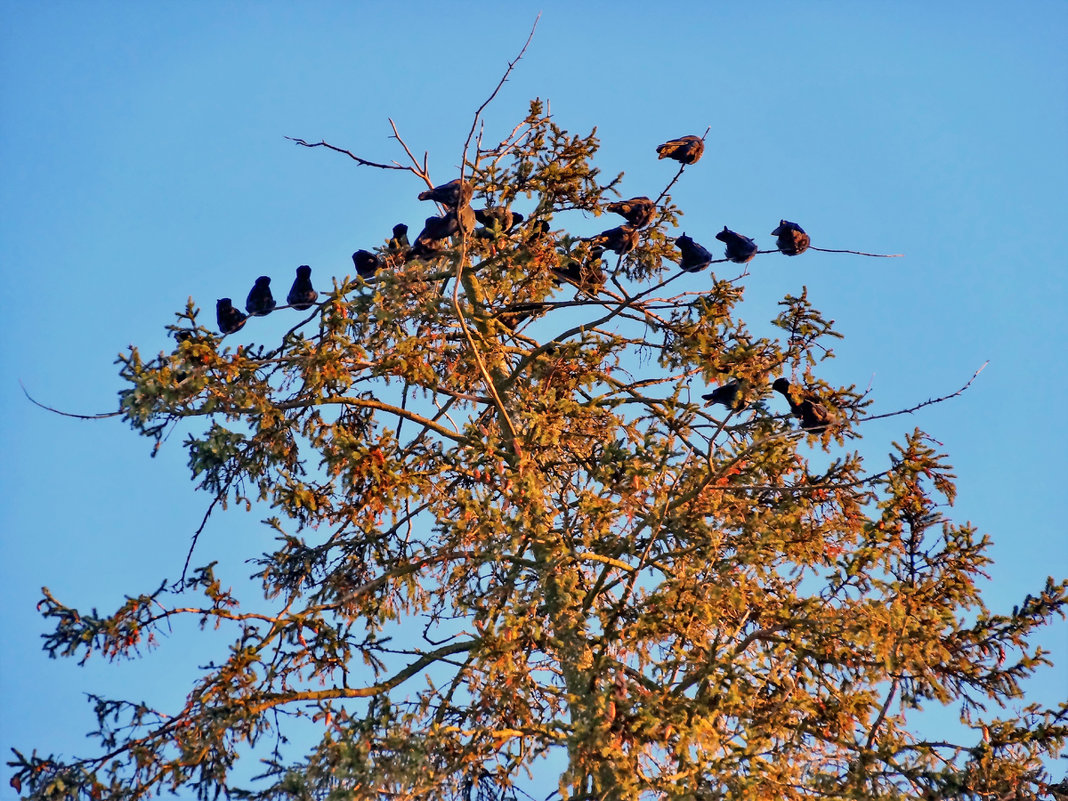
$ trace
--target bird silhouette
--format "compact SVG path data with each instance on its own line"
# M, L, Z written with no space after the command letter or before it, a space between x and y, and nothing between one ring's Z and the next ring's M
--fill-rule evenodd
M713 259L713 255L705 248L684 233L674 241L681 252L680 268L687 272L697 272L707 267Z
M790 256L801 255L810 245L810 237L800 226L795 223L780 219L780 225L770 233L777 237L776 244L781 253Z
M418 200L432 200L454 209L459 206L468 204L473 196L473 186L468 182L455 179L451 181L422 192L418 196Z
M217 300L217 321L220 332L225 335L233 333L242 328L248 317L239 310L233 307L231 298L222 298Z
M407 235L408 231L408 226L402 222L392 227L392 236L388 243L389 250L403 250L410 246Z
M704 143L701 138L693 135L689 135L676 139L670 140L657 147L658 159L669 158L686 165L694 164L700 159L704 151Z
M816 395L809 393L798 393L786 378L780 377L774 381L772 387L786 397L793 415L801 420L801 428L812 433L818 433L824 431L835 422L835 414Z
M356 270L358 274L365 279L373 277L382 266L380 259L374 254L368 251L360 249L352 254L352 259Z
M605 249L598 247L591 249L587 259L584 263L574 259L569 260L562 266L556 266L551 269L555 283L560 284L567 281L589 292L597 292L605 285L605 278L601 259Z
M317 299L318 295L312 284L310 276L311 268L307 265L300 265L296 270L296 277L287 296L287 304L296 310L306 310L312 306Z
M725 254L727 259L736 263L745 263L753 259L759 248L753 240L724 227L722 231L715 238L725 243L726 247Z
M715 389L710 393L701 396L710 405L720 404L735 412L744 406L744 400L740 394L741 385L739 381L732 381Z
M506 233L525 219L524 215L501 206L474 210L475 219L490 232Z
M261 276L256 279L253 287L247 297L245 307L249 315L264 316L270 313L277 306L270 289L270 277Z
M606 206L607 211L619 214L625 218L629 224L637 228L645 227L653 221L657 208L654 202L647 197L643 196L611 203Z
M604 231L599 234L589 238L590 243L621 255L631 252L638 245L638 228L624 225Z

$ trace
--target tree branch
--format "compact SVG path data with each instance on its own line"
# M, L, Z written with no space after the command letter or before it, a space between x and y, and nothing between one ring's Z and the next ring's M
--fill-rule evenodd
M988 359L976 370L972 376L961 388L954 392L937 398L933 398L906 409L888 413L859 418L855 422L863 422L895 416L912 413L924 407L942 402L960 395L969 388L978 376L989 363Z

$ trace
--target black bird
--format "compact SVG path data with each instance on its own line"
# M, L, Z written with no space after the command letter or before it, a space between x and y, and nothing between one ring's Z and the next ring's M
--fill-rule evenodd
M776 244L780 252L789 256L801 255L810 245L810 237L800 226L795 223L780 219L780 225L770 233L777 237Z
M522 303L520 304L514 304L501 311L497 316L497 320L510 330L513 331L522 323L529 319L535 314L544 310L546 305L543 303Z
M408 259L426 258L444 250L446 239L459 231L459 224L455 214L448 214L444 216L434 216L426 218L424 227L419 234L407 255Z
M287 296L287 302L293 309L306 310L312 306L317 298L318 294L314 289L310 278L311 268L307 265L301 265L296 270L296 277Z
M277 305L270 290L270 277L260 276L255 282L246 300L246 310L250 315L259 316L264 316L270 313Z
M658 159L670 158L686 165L694 164L700 159L704 151L704 143L701 138L693 135L689 135L669 141L657 147Z
M366 279L373 277L382 266L381 262L376 255L368 251L360 249L352 254L352 258L357 274Z
M725 227L715 238L726 244L725 254L727 259L736 263L748 263L756 254L759 248L752 239L741 235Z
M408 227L406 224L400 223L392 227L392 236L388 243L389 250L402 250L410 246L407 235Z
M551 226L548 220L542 219L534 222L530 227L530 233L527 238L527 243L532 243L550 234Z
M740 393L741 385L739 381L732 381L715 389L710 393L701 396L710 405L721 404L731 410L736 411L740 409L745 405Z
M573 259L569 260L564 266L558 266L551 268L555 283L559 285L564 281L568 281L590 292L597 292L604 286L606 278L603 271L601 258L604 252L602 248L596 247L591 250L588 259L583 263Z
M474 210L474 214L477 221L489 231L498 231L505 234L525 219L524 215L501 206Z
M630 225L639 228L649 225L654 219L657 207L648 197L642 196L607 204L606 210L610 212L617 213L624 217Z
M454 180L422 192L418 196L418 200L432 200L454 209L459 206L468 204L473 196L473 186L468 182L455 179Z
M588 240L595 245L622 255L631 251L638 245L638 229L631 226L620 226L604 231Z
M460 228L457 218L455 214L448 214L444 216L432 216L425 219L424 227L416 238L416 245L420 242L444 240L458 232Z
M816 396L810 393L799 394L793 390L789 381L783 377L779 377L773 384L773 389L784 395L789 403L792 414L801 420L801 428L812 433L822 432L835 422L835 417L832 411Z
M708 267L714 256L705 248L684 233L674 241L682 253L680 264L681 269L687 272L696 272Z
M241 329L247 320L247 316L239 310L233 307L232 302L230 298L217 299L217 321L220 332L225 335L233 333Z

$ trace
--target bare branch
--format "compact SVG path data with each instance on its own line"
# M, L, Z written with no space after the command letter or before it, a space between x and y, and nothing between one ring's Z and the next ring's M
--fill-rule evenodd
M412 171L412 169L398 164L384 164L370 161L357 156L347 150L322 141L315 143L310 143L303 139L286 136L285 138L301 146L310 148L319 147L325 147L336 152L342 153L348 156L362 166L370 166L382 169Z
M977 369L969 380L960 388L954 392L937 398L933 398L906 409L888 413L860 418L855 422L864 422L872 420L885 418L914 412L924 407L945 401L952 398L960 395L969 388L974 381L983 370L989 363L988 359Z
M65 412L41 403L31 396L21 379L19 379L19 384L28 400L35 405L39 407L59 415L72 418L88 420L103 419L120 416L124 413L121 410L107 413L91 414L81 414Z
M498 93L514 68L522 58L532 39L542 12L539 12L524 44L515 59L509 62L507 68L494 89L487 99L477 109L473 119L471 128L464 143L462 154L461 177L463 169L467 159L467 151L483 111L491 103Z
M904 254L879 254L851 250L829 249L811 246L810 245L809 250L831 253L844 253L872 257L892 258L899 257L903 257ZM770 252L774 251L766 251Z

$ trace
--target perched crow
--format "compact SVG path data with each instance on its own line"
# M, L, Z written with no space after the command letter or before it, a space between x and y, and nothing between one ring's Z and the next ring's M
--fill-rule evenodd
M522 323L529 319L535 314L544 310L546 304L540 303L523 303L511 305L497 315L497 320L510 330L513 331Z
M260 276L256 281L246 300L246 310L250 315L259 316L264 316L268 314L277 306L270 289L270 277Z
M607 211L619 214L625 218L629 224L637 228L645 227L653 221L656 213L656 206L648 197L642 196L607 204Z
M360 249L352 254L352 258L357 274L366 279L373 277L382 266L381 262L376 255L368 251Z
M230 298L223 298L217 300L217 321L220 332L225 335L233 333L241 329L247 320L247 316L234 307Z
M557 266L552 268L555 283L559 284L564 281L568 281L588 291L595 292L600 290L605 283L605 276L602 267L601 258L604 252L602 248L595 248L591 250L588 260L584 264L574 259L568 261L564 267Z
M458 232L460 228L456 215L451 213L444 216L432 216L425 219L424 227L416 238L416 244L423 242L444 240Z
M542 219L534 222L526 241L529 243L533 243L542 238L550 234L551 225L548 220Z
M296 277L287 296L287 303L293 308L300 310L306 310L312 306L317 298L318 294L313 288L310 276L311 268L307 265L301 265L296 270Z
M432 200L454 209L459 206L468 204L473 196L473 186L468 182L455 179L454 180L422 192L418 196L418 200Z
M388 243L388 247L392 250L402 250L410 246L407 235L408 227L406 224L400 223L392 227L392 236Z
M707 267L713 259L713 255L705 248L684 233L674 241L682 253L680 264L681 269L687 272L697 272Z
M784 395L789 403L792 414L801 420L801 428L812 433L822 432L835 422L835 416L817 396L809 393L798 395L791 387L790 383L786 378L780 377L773 384L773 389Z
M431 239L418 237L405 256L405 262L414 259L425 259L430 258L444 251L446 246L446 239Z
M732 381L715 389L710 393L701 396L710 405L721 404L731 410L736 411L740 409L745 405L740 393L741 385L739 381Z
M588 240L593 244L622 255L631 251L638 245L638 229L630 226L620 226L604 231Z
M798 224L781 219L779 226L771 234L777 237L776 243L780 252L789 256L794 256L803 253L810 246L810 238Z
M657 147L658 159L670 158L686 165L694 164L700 159L704 151L704 143L701 138L693 135L689 135L677 139L671 140Z
M751 260L757 253L758 247L752 239L741 235L724 227L723 231L716 235L716 238L726 244L725 254L727 259L736 263L745 263Z
M434 216L426 218L424 227L417 237L408 254L407 259L419 259L431 256L444 250L446 245L445 240L459 231L459 224L455 214L450 213L444 216Z
M482 208L474 211L476 220L489 231L498 231L505 234L525 219L523 215L502 206Z

